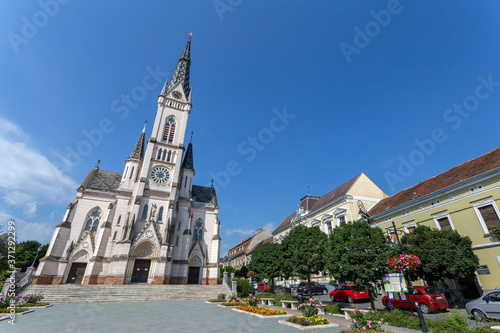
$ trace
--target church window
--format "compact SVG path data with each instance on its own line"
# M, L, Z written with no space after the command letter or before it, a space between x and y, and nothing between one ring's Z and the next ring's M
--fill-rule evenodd
M184 187L186 187L187 183L187 176L185 176Z
M158 221L162 221L163 215L163 207L160 207L158 217Z
M117 231L115 231L113 236L113 240L115 240L117 235Z
M203 236L203 224L201 221L197 221L195 225L194 231L193 234L193 240L202 240Z
M166 122L163 136L163 140L169 142L167 143L172 143L174 138L175 133L175 129L176 125L175 120L173 117L169 117Z
M160 149L158 150L157 159L160 160L161 159L162 149Z
M171 151L169 151L167 157L167 161L169 161L170 163L171 159L171 155L172 155Z
M142 220L146 220L147 218L148 209L148 205L146 204L143 209L142 217L141 218Z
M163 155L161 159L162 160L164 161L166 156L166 150L163 150Z
M129 178L130 179L132 179L132 175L133 177L135 167L132 167L131 172Z
M121 215L120 215L117 222L117 225L119 225L121 220Z
M178 245L179 240L179 236L177 236L176 239L176 245Z
M180 230L181 226L181 222L179 222L178 225L178 230Z
M98 226L102 215L101 211L98 209L94 209L88 216L86 222L85 229L83 230L93 232L97 231Z
M125 179L128 171L128 166L127 166L123 175L122 179Z

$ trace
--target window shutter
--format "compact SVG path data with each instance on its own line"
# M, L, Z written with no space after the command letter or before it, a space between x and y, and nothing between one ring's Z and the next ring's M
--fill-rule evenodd
M448 217L438 218L437 220L440 226L441 231L443 231L451 229L451 225L448 219Z
M482 216L488 230L494 227L500 227L500 220L496 213L495 208L491 205L487 205L489 206L480 207L479 210Z

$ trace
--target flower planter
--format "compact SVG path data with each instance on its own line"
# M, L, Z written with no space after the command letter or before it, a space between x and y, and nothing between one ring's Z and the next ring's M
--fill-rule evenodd
M285 320L281 320L277 323L287 326L300 330L307 330L326 329L335 328L340 327L338 326L340 325L332 323L323 325L321 325L303 326L298 324L292 323Z
M242 310L235 308L232 309L232 310L237 312L260 318L264 319L269 318L285 318L291 316L287 314L285 315L263 315L247 311Z

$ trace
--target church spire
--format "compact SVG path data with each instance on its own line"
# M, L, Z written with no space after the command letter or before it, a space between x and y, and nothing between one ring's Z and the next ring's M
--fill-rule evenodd
M131 159L143 160L144 154L145 134L145 132L147 121L146 122L138 140L135 145L129 157Z
M184 157L183 163L181 167L181 169L186 169L194 171L193 158L192 140L192 136L191 134L191 139L188 146L186 153Z
M190 64L191 62L190 57L191 33L189 39L185 48L179 59L179 61L170 81L171 82L166 82L161 94L163 95L167 95L177 83L181 82L182 88L186 97L189 98L190 89L189 86L189 80Z

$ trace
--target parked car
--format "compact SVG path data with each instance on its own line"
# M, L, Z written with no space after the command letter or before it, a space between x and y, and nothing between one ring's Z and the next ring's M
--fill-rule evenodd
M486 318L493 319L500 319L500 289L496 289L478 298L467 303L465 307L468 314L474 317L477 321L482 321Z
M321 294L325 295L328 293L328 289L326 288L327 287L316 282L311 282L312 295L313 294ZM309 294L308 289L307 282L301 282L297 287L297 293L302 294Z
M448 306L445 296L437 288L430 286L413 286L413 292L416 296L420 308L423 314L428 314L438 310L445 311ZM387 308L390 308L389 302L391 302L393 307L409 309L411 302L412 309L416 309L415 304L415 296L411 295L408 293L393 293L394 298L389 300L387 295L383 297L382 302ZM410 303L408 302L408 298L410 298ZM407 291L411 291L409 287Z
M267 282L263 282L257 286L257 291L262 292L269 292L270 290L269 285L268 287Z
M369 301L369 294L367 290L362 288L355 284L343 284L338 286L330 293L330 297L332 301L338 300L339 301L347 301L350 303L357 301Z

